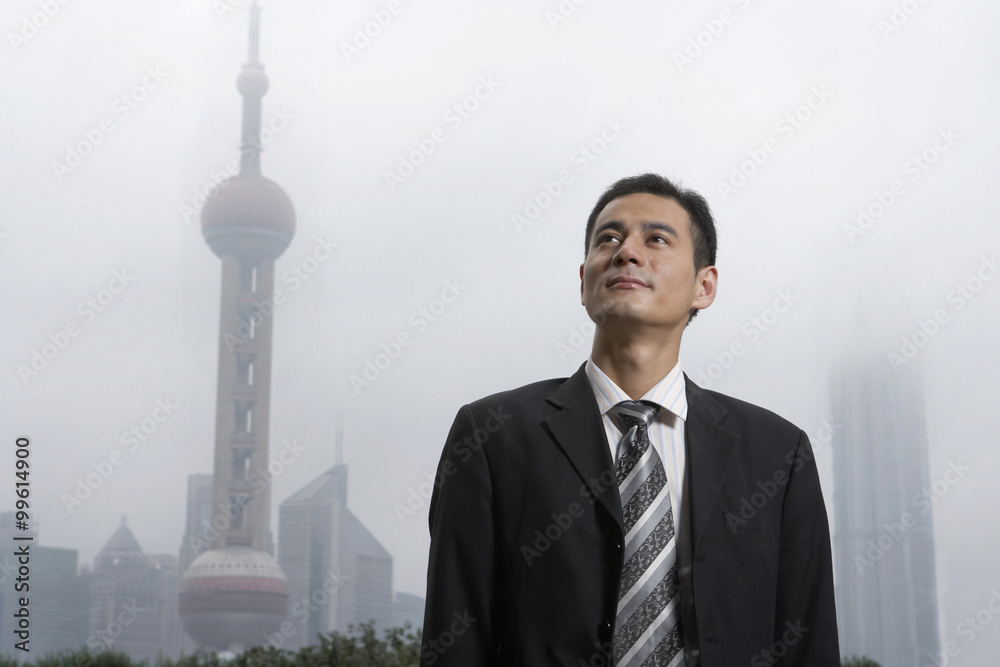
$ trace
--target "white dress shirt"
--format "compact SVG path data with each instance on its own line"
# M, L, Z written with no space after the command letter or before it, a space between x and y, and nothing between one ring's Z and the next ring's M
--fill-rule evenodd
M684 522L678 521L686 509L685 480L685 447L684 422L687 417L687 404L685 379L678 362L669 373L639 399L655 403L662 408L648 430L650 441L663 463L667 478L676 532ZM613 407L620 402L633 400L620 388L591 360L587 361L585 370L596 398L602 416L608 443L613 460L617 460L618 445L624 436L611 413ZM678 543L682 539L678 533Z

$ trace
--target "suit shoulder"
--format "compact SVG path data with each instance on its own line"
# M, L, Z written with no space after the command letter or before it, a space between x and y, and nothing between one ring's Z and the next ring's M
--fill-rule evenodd
M749 402L715 391L698 388L698 390L715 401L727 411L727 417L731 418L744 425L756 424L778 432L796 436L802 429L785 418L770 410Z
M528 406L533 404L540 405L544 404L547 397L560 386L567 381L567 378L554 378L535 382L511 389L495 393L470 402L469 406L475 414L486 411L499 405L522 406Z

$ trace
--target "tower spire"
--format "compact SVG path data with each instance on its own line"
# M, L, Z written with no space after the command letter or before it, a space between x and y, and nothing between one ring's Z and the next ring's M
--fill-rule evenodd
M241 147L241 158L240 175L260 175L260 154L262 147L260 142L261 120L261 99L268 89L269 81L259 61L260 21L260 8L255 0L249 8L249 20L248 58L237 78L237 88L243 97Z
M335 465L339 466L343 464L343 409L337 411L337 420L335 442Z
M260 22L260 8L255 0L249 9L250 17L249 26L250 30L248 46L248 56L247 65L254 66L259 66L259 44Z

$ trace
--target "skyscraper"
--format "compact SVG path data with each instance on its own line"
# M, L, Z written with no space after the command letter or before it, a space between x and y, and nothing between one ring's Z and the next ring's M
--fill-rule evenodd
M259 6L250 6L249 56L236 81L243 101L240 173L218 187L202 209L201 224L205 240L222 262L218 381L213 485L212 548L193 561L182 577L179 604L185 630L203 648L238 650L263 643L264 636L277 631L287 612L286 579L271 554L269 534L270 481L267 477L272 337L274 261L288 246L295 231L295 213L289 197L276 183L260 175L261 99L268 89L268 80L259 61Z
M145 555L123 517L121 524L97 555L91 580L88 647L91 651L112 650L126 653L134 660L153 660L160 654L163 637L163 612L165 600L164 582L160 571Z
M939 635L931 501L924 493L930 488L923 388L917 368L908 368L896 374L880 354L858 355L839 363L832 379L835 532L834 541L836 595L842 655L864 655L877 661L884 667L917 667L928 663L928 655L939 656Z
M213 533L212 520L213 492L213 474L195 473L188 476L185 532L180 549L179 564L179 569L181 573L185 572L190 564L205 551Z
M288 619L294 630L284 647L292 650L316 643L317 634L335 630L346 634L350 626L374 620L378 629L391 627L393 619L392 556L347 507L347 466L338 463L281 503L279 518L279 561L288 578L290 607Z
M77 649L84 645L87 638L90 597L89 578L78 573L78 551L70 549L42 546L37 542L38 534L33 530L25 532L16 529L15 512L2 512L0 516L0 544L13 545L13 537L31 535L37 539L30 543L30 570L28 595L32 622L30 640L31 655L38 657L68 649ZM18 659L29 657L13 646L16 638L13 634L17 621L13 614L18 608L17 599L24 593L18 593L14 586L19 564L12 547L0 554L0 637L4 638L0 645L0 653Z

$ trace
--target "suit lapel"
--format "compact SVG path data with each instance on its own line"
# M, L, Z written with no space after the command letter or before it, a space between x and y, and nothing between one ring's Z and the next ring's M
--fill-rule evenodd
M616 483L610 476L614 468L598 406L584 369L585 364L546 399L560 410L544 420L556 442L581 478L581 484L590 486L598 500L615 520L624 536L621 503ZM736 454L740 437L718 425L727 413L726 409L685 375L686 392L688 401L688 418L685 424L685 438L690 490L690 513L694 548L698 545L713 516L712 512L721 493L731 465L737 465ZM724 520L720 512L716 520L720 522Z
M697 547L713 517L713 509L716 504L731 466L738 465L736 454L740 437L718 425L727 412L725 408L688 378L685 373L686 391L688 402L688 418L685 424L685 441L690 490L690 513L692 525L693 547ZM721 524L723 518L720 512L715 518Z
M622 534L624 533L621 505L613 464L600 411L585 371L585 364L546 399L553 405L561 409L544 420L556 442L581 478L581 488L587 486L615 520Z

